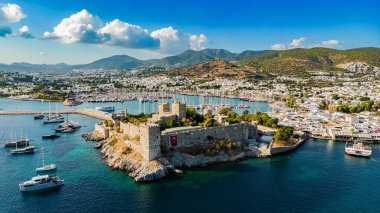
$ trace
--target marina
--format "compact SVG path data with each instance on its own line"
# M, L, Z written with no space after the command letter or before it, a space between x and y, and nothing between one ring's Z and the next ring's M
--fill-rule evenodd
M121 205L110 206L107 210L118 211L122 210L124 205L128 205L131 211L153 211L152 202L156 203L153 209L163 211L173 211L188 202L180 196L196 193L197 199L187 211L191 212L204 205L199 199L207 199L210 204L214 206L213 210L223 211L218 207L219 199L208 199L214 196L216 192L233 195L223 202L241 202L241 198L248 196L261 199L244 203L233 209L242 211L252 208L259 208L263 210L273 210L262 206L261 202L272 202L276 206L281 206L281 210L305 211L309 209L298 205L295 210L294 206L301 201L312 208L318 208L318 204L307 198L311 196L322 196L321 202L325 203L323 210L336 211L341 210L341 203L361 196L351 206L378 202L373 198L371 191L378 184L375 180L380 172L376 162L379 158L380 146L373 145L373 153L371 159L353 158L344 154L345 143L335 143L331 141L312 139L308 140L293 153L266 159L254 159L243 162L188 170L181 175L174 176L160 182L148 184L135 184L126 173L112 170L104 163L99 152L93 148L93 144L81 138L82 134L93 130L93 125L99 121L96 117L89 117L79 113L73 113L69 115L71 120L79 122L82 127L70 134L64 134L52 141L39 140L49 128L40 121L33 121L32 114L20 114L0 115L4 122L0 124L0 129L5 130L8 126L23 129L30 139L39 139L32 142L34 146L45 147L45 157L61 167L56 171L52 171L51 175L58 175L64 177L66 186L48 193L49 199L45 200L45 196L39 195L20 194L18 184L23 181L35 176L35 164L40 157L40 150L36 151L36 155L11 156L5 150L0 153L0 162L6 165L15 165L0 168L1 173L12 173L12 177L0 176L0 190L14 197L13 199L0 198L0 208L6 211L17 211L23 208L29 208L40 202L45 202L41 209L47 211L58 204L66 207L67 211L78 211L84 205L91 205L101 211L105 210L102 197L107 196L114 196L114 202ZM361 190L346 191L346 183L356 181ZM333 191L329 190L314 191L322 182L337 189ZM361 176L369 174L366 181L373 181L371 188L362 182ZM294 191L288 187L301 188L306 184L310 186L306 189ZM284 198L282 193L293 191L293 196ZM281 170L283 178L279 179L273 177ZM273 183L277 190L267 190ZM364 210L372 211L371 205L367 205ZM355 173L350 172L353 168L357 168ZM267 104L265 110L271 110ZM259 184L251 180L260 180ZM246 190L237 190L243 186ZM93 186L97 186L97 190L93 190ZM95 109L87 111L93 113ZM285 201L288 205L281 205ZM1 104L2 109L7 107ZM232 184L225 185L226 181ZM334 161L330 160L334 155ZM334 199L338 196L339 200ZM175 204L171 203L176 200Z

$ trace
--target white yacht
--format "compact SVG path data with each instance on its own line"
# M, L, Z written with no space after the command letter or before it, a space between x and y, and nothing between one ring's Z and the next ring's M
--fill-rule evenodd
M81 126L79 122L71 121L65 121L65 122L60 124L59 127L64 128L71 128L76 129L81 127Z
M355 143L351 144L346 143L345 148L345 153L349 155L363 157L370 157L372 153L372 149L370 146L366 146L361 142L353 142Z
M23 148L18 148L11 150L9 150L11 154L25 154L34 153L35 150L35 146L27 146Z
M47 120L44 121L44 124L57 123L63 123L65 120L63 116L59 115L52 115L54 116L49 116L48 115Z
M42 172L56 170L57 168L56 164L51 164L45 165L45 160L44 149L42 149L42 167L38 167L38 162L37 165L36 172Z
M102 106L94 108L98 111L110 112L114 112L115 110L114 106Z
M20 191L24 192L41 190L58 187L64 185L64 180L62 180L57 176L41 175L43 176L36 176L34 177L30 180L23 182L19 184Z

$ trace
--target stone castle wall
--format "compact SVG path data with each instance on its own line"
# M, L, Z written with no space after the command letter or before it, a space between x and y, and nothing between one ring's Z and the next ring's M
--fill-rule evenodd
M190 147L196 145L205 144L215 142L211 139L227 139L239 142L246 140L249 138L253 138L257 137L257 126L252 124L233 124L235 125L221 126L206 128L202 128L192 129L184 131L165 133L161 135L161 145L162 149L167 150L172 148L170 137L175 134L177 138L177 146L174 148Z
M110 137L110 132L109 128L103 126L99 124L95 124L95 128L94 132L96 136L97 135L99 137L106 139Z
M160 147L160 127L156 124L143 124L139 126L135 125L131 123L126 123L120 122L120 130L123 134L127 136L128 139L125 140L125 143L130 146L135 150L139 152L146 160L150 161L155 159L160 156L161 152ZM132 138L139 138L139 141L133 141Z

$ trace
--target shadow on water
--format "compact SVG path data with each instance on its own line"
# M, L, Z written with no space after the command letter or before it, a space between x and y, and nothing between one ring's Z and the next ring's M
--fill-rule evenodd
M49 197L53 195L57 195L57 194L61 193L61 192L65 186L61 186L59 187L46 189L35 191L25 192L21 192L22 198L25 199L31 198L34 197Z

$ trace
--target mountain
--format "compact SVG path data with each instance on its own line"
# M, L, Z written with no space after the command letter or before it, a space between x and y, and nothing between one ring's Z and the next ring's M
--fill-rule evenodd
M227 60L234 60L236 55L236 54L232 53L227 50L221 49L206 49L198 51L192 50L188 50L178 55L172 56L167 57L160 60L155 63L154 64L162 66L185 66L203 62L217 58L219 58Z
M224 49L205 49L198 51L192 50L188 50L180 54L159 59L141 60L125 55L117 55L101 59L88 64L78 65L57 64L51 65L42 64L38 65L26 63L0 64L0 70L11 71L69 71L75 69L102 69L106 70L119 69L133 69L138 67L151 66L159 66L167 68L169 70L193 65L216 59L221 59L232 62L236 62L235 66L244 67L247 69L280 74L304 74L308 72L319 71L336 71L349 70L353 72L360 72L375 71L380 65L380 48L361 48L346 50L338 50L326 48L316 48L306 49L301 48L278 51L271 50L253 51L247 50L241 53L233 53Z
M184 76L194 80L203 80L217 78L239 79L254 78L259 79L276 75L294 75L298 77L308 77L311 73L320 72L343 72L347 71L356 73L375 74L380 74L380 48L361 48L346 50L338 50L326 48L316 48L306 49L301 48L279 51L245 51L232 57L236 59L242 58L244 60L236 61L230 61L219 59L215 59L188 66L177 68L164 72L158 75L173 76Z
M238 65L251 67L257 70L274 73L290 75L291 74L301 75L306 74L309 72L322 71L327 72L348 70L347 67L354 67L349 71L358 72L364 72L376 70L380 65L380 48L359 48L347 50L340 50L317 47L319 48L302 49L304 48L276 51L268 51L263 54L246 59L239 62Z
M217 58L218 59L213 59L208 61L184 67L178 68L172 70L157 74L162 76L162 75L171 77L178 76L184 76L196 80L209 80L213 78L243 79L252 76L256 73L253 68L247 68L235 65L235 64L225 60Z
M241 60L253 57L262 55L266 53L272 52L274 52L270 50L266 50L256 51L247 50L245 51L241 52L243 53L238 54L235 56L235 60Z
M65 63L53 64L37 64L23 63L25 62L18 63L16 62L9 65L5 64L0 64L0 70L11 71L44 71L61 70L70 68L70 65L64 64Z
M116 55L110 57L101 59L88 64L75 66L77 67L75 68L86 69L106 69L104 70L111 69L130 69L145 65L146 64L144 61L125 55Z

